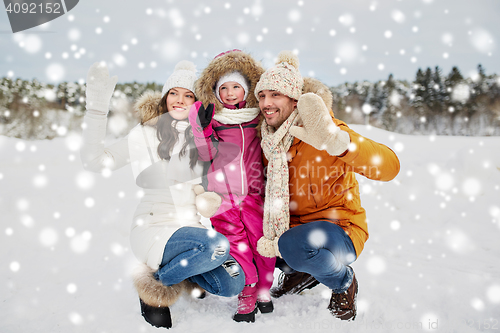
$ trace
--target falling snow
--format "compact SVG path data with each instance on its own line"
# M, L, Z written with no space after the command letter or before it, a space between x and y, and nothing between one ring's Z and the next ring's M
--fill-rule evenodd
M500 143L494 138L460 138L413 136L390 133L371 127L352 125L353 129L362 135L386 144L398 153L403 168L397 178L389 183L371 181L358 176L363 207L367 210L370 237L361 256L353 264L360 287L358 309L363 323L382 322L422 323L422 329L436 321L447 331L461 331L465 324L462 320L447 319L450 313L459 318L483 319L498 313L500 302L500 287L493 277L500 273L493 264L498 256L496 241L500 232L500 206L496 200L500 192L499 160L491 152L500 150ZM0 251L4 265L0 272L3 280L4 295L10 295L17 288L17 296L6 301L12 307L23 307L33 313L42 313L40 309L31 303L34 287L31 273L34 269L49 278L37 280L40 291L36 293L40 303L46 304L58 315L43 323L61 325L71 332L73 327L89 328L99 326L98 331L112 331L119 327L125 332L130 328L144 325L130 277L135 260L129 247L129 229L135 207L144 193L135 186L130 170L118 170L106 176L84 172L79 164L66 158L69 153L78 154L79 134L68 133L67 137L31 142L5 137L0 141L0 150L4 151L2 188L21 189L0 197L6 223L1 236ZM320 319L336 325L326 308L331 293L325 286L319 286L300 296L289 296L275 301L276 312L270 316L257 315L257 323L270 328L293 324L291 332L302 332L300 326ZM236 301L209 296L203 300L182 300L172 307L176 324L183 330L193 330L199 325L215 322L219 325L233 325L230 318ZM30 156L31 163L25 166L28 177L18 177L19 159ZM312 244L324 244L326 236L320 232L312 232L309 238ZM1 322L17 321L24 316L16 312L8 317L0 317ZM32 180L41 174L47 179L44 187L37 186ZM463 303L449 302L458 292L464 299ZM444 278L454 282L447 287L439 288ZM299 315L308 308L315 309L306 318ZM474 262L474 268L469 269L463 262ZM41 258L34 262L32 256L39 253ZM346 332L357 330L345 325ZM298 208L297 203L291 202L290 208ZM207 233L213 236L215 231L208 228ZM189 319L196 313L199 320ZM105 318L98 313L107 313Z
M470 33L470 37L472 44L478 51L483 53L487 53L493 50L495 45L493 36L492 36L490 32L482 28L476 28Z
M487 289L487 297L490 302L494 304L500 304L500 285L496 284L492 285Z
M386 271L386 267L387 265L385 259L379 256L372 256L370 257L369 257L366 263L366 267L369 273L373 275L379 275L385 272Z
M312 230L308 236L308 241L313 247L320 248L325 246L328 239L327 235L324 231L320 230Z
M420 0L410 7L404 2L367 1L326 10L317 3L298 0L285 8L259 0L243 3L233 2L187 5L171 0L160 2L129 4L135 16L117 15L114 6L101 1L86 18L76 12L39 27L38 33L20 33L2 37L1 76L32 78L54 84L64 81L84 83L87 65L95 61L107 62L112 75L118 75L121 82L164 82L176 62L189 57L201 70L212 57L226 49L241 48L249 52L269 67L280 49L293 49L300 57L302 74L316 76L330 85L366 80L385 80L389 73L412 81L417 68L438 65L447 72L452 65L458 65L462 73L478 80L477 63L483 63L488 73L497 72L498 26L486 23L473 5L465 13L458 5L442 6L442 1ZM301 332L314 330L319 325L327 331L358 332L384 332L388 326L398 330L460 332L475 331L500 313L499 254L498 238L500 231L500 177L499 142L497 138L449 137L400 135L358 125L353 129L392 148L401 159L401 172L392 183L374 182L358 176L363 207L367 210L370 237L361 256L352 265L359 283L358 318L353 324L334 320L326 308L332 291L321 285L300 295L288 295L275 300L275 313L267 315L258 314L255 325L240 325L230 320L237 301L208 295L205 299L184 298L171 307L177 331ZM60 136L52 140L28 141L0 136L0 203L3 227L0 237L1 331L88 332L156 332L142 319L130 276L136 261L128 247L133 212L144 192L135 187L130 170L111 171L108 167L100 174L85 173L79 162L81 134L55 121L51 128ZM118 112L123 106L116 95L109 123L111 133L122 133L127 121ZM465 104L474 93L467 84L457 84L451 92L451 101ZM57 88L44 88L39 97L53 103L59 99ZM345 112L372 114L374 106L363 103ZM322 245L327 235L314 230L309 236L311 244ZM395 106L405 99L395 91L388 99ZM0 116L12 117L12 110L0 109ZM42 109L32 109L34 118L41 119ZM272 206L279 210L284 203L277 201ZM292 210L300 208L297 202L289 203ZM348 149L356 153L357 147L353 142ZM206 230L209 236L217 235L213 229ZM458 107L446 111L457 115ZM2 31L9 31L4 20ZM477 324L469 328L466 320ZM249 250L242 243L239 250Z

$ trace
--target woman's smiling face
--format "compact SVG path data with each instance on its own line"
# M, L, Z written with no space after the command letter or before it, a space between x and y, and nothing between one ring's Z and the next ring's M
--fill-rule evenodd
M171 89L167 93L167 100L166 98L167 109L169 113L174 119L179 120L185 120L188 116L191 105L195 102L195 98L194 94L189 90L184 88L176 87Z

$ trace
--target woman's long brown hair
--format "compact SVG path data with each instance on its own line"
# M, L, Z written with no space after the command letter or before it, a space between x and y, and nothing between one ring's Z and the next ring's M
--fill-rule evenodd
M158 146L157 152L160 158L170 161L171 156L170 154L174 146L179 140L177 131L172 126L172 122L177 121L168 112L166 100L170 91L168 91L163 97L157 107L157 118L158 120L156 124L157 132L157 137L160 142ZM179 158L186 155L186 152L189 151L190 157L190 168L193 169L198 161L198 152L196 148L188 149L192 142L194 145L194 138L190 124L185 131L185 142L179 154Z

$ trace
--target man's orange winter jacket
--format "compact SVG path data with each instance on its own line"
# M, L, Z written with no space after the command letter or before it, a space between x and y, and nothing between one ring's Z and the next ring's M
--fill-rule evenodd
M340 157L329 155L325 150L321 151L296 138L288 152L290 200L290 228L305 223L321 220L328 220L342 227L351 238L358 256L364 248L364 244L368 238L368 230L365 211L361 206L359 188L354 172L373 180L390 181L398 174L400 167L399 161L395 153L385 145L375 142L360 135L352 130L343 122L334 118L333 113L330 113L335 123L340 129L349 133L351 142L348 152Z

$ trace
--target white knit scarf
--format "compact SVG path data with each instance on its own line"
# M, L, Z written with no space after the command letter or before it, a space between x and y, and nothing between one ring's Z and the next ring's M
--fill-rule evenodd
M291 127L299 124L300 120L297 110L294 110L285 122L276 130L264 122L262 125L262 140L261 144L265 155L268 161L266 190L265 195L263 226L264 235L258 242L257 248L259 253L264 256L269 257L281 256L278 247L278 239L289 227L290 214L289 209L289 174L287 153L295 138L289 132Z
M175 128L180 133L185 132L185 131L189 125L189 122L185 120L174 120L173 122L172 120L171 126Z
M260 112L260 108L253 108L231 109L224 108L218 112L214 115L214 119L221 123L229 125L240 124L250 121L254 119L258 116Z

